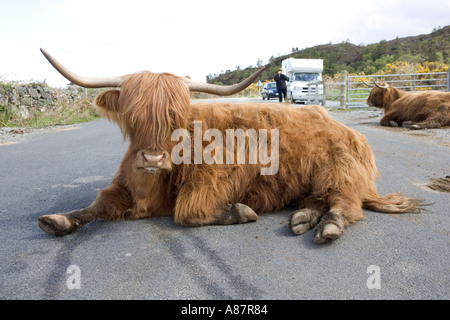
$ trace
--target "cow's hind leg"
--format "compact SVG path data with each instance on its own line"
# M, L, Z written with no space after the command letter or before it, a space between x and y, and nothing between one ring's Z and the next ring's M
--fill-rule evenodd
M330 210L322 215L319 222L314 229L315 233L314 242L319 244L329 242L337 239L343 235L344 227L358 220L364 219L364 215L362 213L362 204L360 200L339 196L332 200L333 204L330 206Z
M315 209L308 208L304 208L291 213L290 218L290 228L293 233L299 235L303 234L310 229L314 228L315 235L314 240L315 243L325 243L339 238L343 234L344 224L344 219L342 216L330 211L323 213Z
M116 220L122 218L123 214L131 205L131 198L126 189L119 184L115 183L100 191L92 204L88 207L84 209L72 211L65 214L60 213L40 216L38 219L38 226L46 233L50 235L61 236L65 235L96 219L111 220Z
M364 219L364 216L362 215L361 202L353 199L349 199L342 196L331 197L327 202L321 201L312 197L308 197L302 200L299 205L300 209L290 214L290 228L293 233L299 235L304 233L313 228L315 233L314 242L319 244L329 242L338 239L343 233L345 226L357 220ZM332 205L330 206L326 203L331 201Z
M314 242L319 244L329 242L337 239L343 234L345 222L342 215L337 214L332 211L330 211L322 215L319 223L315 226L315 233Z
M329 210L328 205L323 201L317 199L316 197L310 195L301 199L297 204L298 210L291 213L289 218L290 224L290 228L293 233L299 235L306 233L310 229L314 228L319 222L322 215Z
M449 125L450 113L450 105L446 104L443 104L436 109L434 113L429 114L424 120L418 122L406 121L402 122L402 126L410 129L411 130L429 129L438 128Z
M305 208L292 212L290 215L290 228L293 233L299 235L303 234L310 229L315 227L319 221L322 213L314 209L309 208Z
M433 120L426 120L428 121L424 121L415 123L411 121L404 121L402 124L403 127L412 130L430 129L442 127L442 125L439 121Z

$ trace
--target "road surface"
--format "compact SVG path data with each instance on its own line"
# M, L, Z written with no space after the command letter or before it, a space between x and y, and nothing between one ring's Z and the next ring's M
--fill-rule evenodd
M292 235L288 226L289 209L261 215L258 222L240 225L185 228L175 225L171 217L132 221L104 222L96 221L65 237L51 237L38 228L37 219L40 215L68 211L88 206L98 191L109 184L127 147L118 128L105 120L101 120L27 136L15 143L0 146L0 229L0 299L244 299L248 300L283 299L450 299L450 222L449 193L433 191L426 186L432 178L442 178L449 175L450 151L448 141L411 134L402 129L386 130L378 126L374 120L351 112L334 112L333 116L365 135L374 151L381 177L378 183L379 193L401 192L411 197L421 197L429 204L425 213L394 215L365 211L366 219L346 228L344 235L332 244L314 245L312 230L301 236Z

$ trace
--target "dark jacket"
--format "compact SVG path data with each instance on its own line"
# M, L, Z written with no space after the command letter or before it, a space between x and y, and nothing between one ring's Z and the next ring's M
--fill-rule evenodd
M274 81L275 79L277 89L285 89L287 88L286 83L286 81L289 81L289 79L286 75L282 74L281 75L277 73L274 78Z

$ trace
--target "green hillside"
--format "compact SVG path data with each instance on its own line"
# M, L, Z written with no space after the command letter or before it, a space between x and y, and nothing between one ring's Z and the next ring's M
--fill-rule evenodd
M261 76L261 81L271 80L281 65L281 61L289 57L298 58L324 59L324 70L323 74L331 77L342 70L346 70L350 73L358 73L373 74L380 71L385 71L386 64L398 61L405 61L411 63L429 61L433 61L450 64L450 26L446 26L435 30L429 34L400 38L388 41L381 41L378 43L366 45L356 45L351 43L345 42L337 44L331 44L320 45L300 50L293 48L291 54L270 58L265 71ZM250 75L258 69L258 66L252 66L244 69L240 69L232 71L228 70L224 73L217 75L210 75L206 78L208 83L225 84L225 85L237 83Z

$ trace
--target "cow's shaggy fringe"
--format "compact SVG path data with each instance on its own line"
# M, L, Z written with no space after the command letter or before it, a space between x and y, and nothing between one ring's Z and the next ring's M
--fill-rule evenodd
M97 106L108 106L108 108L98 108L101 114L105 116L111 121L119 125L125 138L130 138L132 144L138 144L141 146L149 147L159 150L163 147L170 138L170 134L175 128L186 128L186 119L190 102L189 91L186 85L177 77L165 73L157 74L146 71L128 76L122 85L120 90L113 90L104 92L96 98L96 102Z

